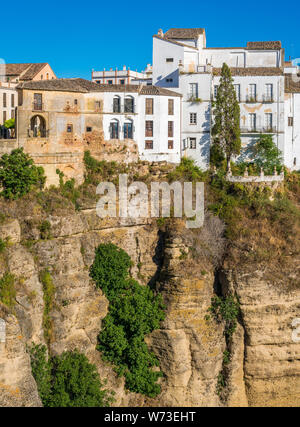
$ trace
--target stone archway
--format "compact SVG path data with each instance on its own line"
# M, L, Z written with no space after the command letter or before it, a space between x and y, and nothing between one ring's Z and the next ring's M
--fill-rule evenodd
M46 120L40 115L36 115L32 117L30 121L30 132L32 137L37 137L44 138L47 136L46 133Z

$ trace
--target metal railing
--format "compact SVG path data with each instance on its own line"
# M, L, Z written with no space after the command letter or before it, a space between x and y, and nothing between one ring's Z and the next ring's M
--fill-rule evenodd
M35 102L33 102L33 106L32 107L33 111L43 111L44 107L43 108L43 103Z
M246 95L246 102L249 103L256 103L257 101L257 96L255 95Z
M271 127L263 126L250 126L246 127L240 127L241 133L277 133L277 127L275 126L269 126Z
M136 110L136 106L135 104L131 106L127 105L119 105L121 106L112 105L111 109L112 113L121 113L130 114L134 114Z

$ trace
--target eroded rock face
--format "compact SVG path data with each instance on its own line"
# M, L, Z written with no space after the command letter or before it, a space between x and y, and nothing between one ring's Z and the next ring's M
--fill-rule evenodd
M4 320L6 327L6 333L5 342L0 342L0 407L14 406L18 407L23 406L42 406L34 379L31 372L30 361L29 355L26 352L25 345L26 341L23 335L17 318L9 312L9 311L4 305L0 303L0 318Z
M159 230L155 221L142 219L134 220L99 219L92 208L64 216L50 216L46 219L51 223L51 240L40 240L39 224L41 220L33 215L18 221L14 220L2 234L11 232L11 243L0 257L1 278L3 271L10 271L16 278L16 305L12 311L0 304L0 315L7 323L7 339L5 345L0 342L0 406L41 406L30 368L30 362L25 345L33 343L45 343L43 327L44 300L40 274L45 268L50 272L55 288L54 304L50 315L52 322L49 350L53 355L76 348L85 353L91 362L95 363L102 379L107 379L107 387L116 392L114 405L129 406L259 406L300 405L300 370L299 343L293 343L291 337L291 323L294 317L300 317L300 289L286 289L269 280L267 272L246 269L239 265L223 264L220 289L216 284L216 269L221 265L226 249L222 236L223 228L220 221L208 216L203 229L192 235L181 223L174 224L167 232ZM162 293L166 308L166 317L160 328L145 339L157 356L164 376L161 380L162 393L154 400L124 390L124 379L116 376L111 365L103 362L96 346L102 320L107 315L108 301L100 290L96 289L89 276L89 268L93 261L95 248L101 243L112 242L127 251L134 263L131 273L140 283L153 285ZM237 294L241 305L241 319L231 343L231 360L228 371L226 400L221 400L216 392L218 376L222 368L223 353L226 348L224 324L205 319L214 292L228 291ZM299 268L300 262L295 259L294 272ZM28 244L30 238L38 241Z
M292 320L300 316L300 289L285 289L280 282L274 282L274 274L272 282L268 279L269 271L240 271L236 269L224 271L223 286L230 289L237 294L241 305L242 323L245 334L244 359L244 379L249 406L299 406L300 400L300 345L292 340ZM295 271L299 266L299 260L295 259Z

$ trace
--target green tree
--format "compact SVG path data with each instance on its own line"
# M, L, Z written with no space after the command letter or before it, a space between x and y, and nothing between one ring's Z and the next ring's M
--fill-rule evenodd
M112 400L112 394L103 388L95 365L90 363L85 355L76 350L72 351L66 351L60 355L51 357L47 361L47 350L45 345L31 345L30 352L32 372L35 379L42 402L45 407L97 407L108 406Z
M253 151L254 162L260 167L262 167L267 173L272 173L275 167L280 167L282 164L282 160L281 153L278 149L273 141L272 135L262 134L254 146Z
M7 120L4 122L4 127L7 129L11 129L15 128L15 120L16 119L12 118Z
M91 277L95 280L96 286L102 289L109 301L109 312L103 321L97 348L102 354L103 359L114 364L114 368L117 373L125 376L125 387L131 391L144 394L154 398L160 391L160 387L156 382L162 373L151 368L158 366L158 361L154 354L150 352L144 340L145 335L160 327L160 323L165 317L161 295L157 295L147 286L142 286L129 276L130 258L126 252L112 244L100 244L95 253L95 259L90 271Z
M1 195L8 199L16 199L21 197L32 190L34 187L41 188L43 187L46 180L43 168L35 166L32 158L28 154L24 153L23 148L13 150L10 154L4 154L0 159L0 186L2 189Z
M213 143L220 147L226 158L227 165L227 169L229 169L231 156L240 154L241 145L240 132L240 110L233 84L230 68L224 63L222 68L220 82L217 93L216 100L213 104L214 110L213 108L214 124L212 128Z

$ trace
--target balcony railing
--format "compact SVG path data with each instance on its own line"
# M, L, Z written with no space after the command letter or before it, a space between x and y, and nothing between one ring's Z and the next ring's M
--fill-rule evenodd
M33 111L43 111L44 107L43 109L43 103L33 102Z
M264 126L264 127L259 126L255 126L253 127L250 126L246 127L240 127L241 133L277 133L277 127L275 126L268 127Z
M136 106L135 105L129 106L124 105L120 106L117 107L117 106L112 105L111 110L114 113L121 113L130 114L134 114L136 110Z
M255 95L247 95L246 98L246 102L249 103L256 103L257 101L257 96Z
M187 101L193 103L201 103L202 101L202 99L197 96L199 95L191 94L193 93L187 95Z
M271 95L264 94L262 98L263 102L267 102L271 103L274 102L273 96Z

